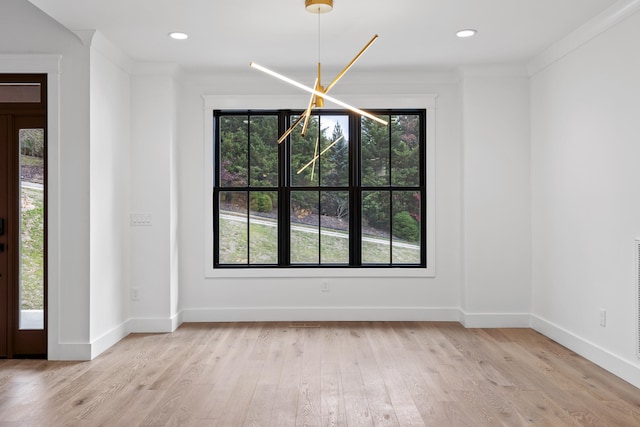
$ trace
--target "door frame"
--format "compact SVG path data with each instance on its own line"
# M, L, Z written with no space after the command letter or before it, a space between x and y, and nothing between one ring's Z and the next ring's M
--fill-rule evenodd
M22 211L21 204L22 191L21 166L20 129L40 128L44 130L43 177L43 191L44 213L47 214L47 145L47 75L38 73L20 74L0 73L0 81L8 83L38 83L40 87L40 98L38 102L18 102L0 103L0 114L6 118L5 138L7 138L5 150L6 160L6 211L3 217L7 220L5 234L7 263L6 280L6 324L2 331L3 339L4 356L9 358L22 357L32 357L41 358L47 355L47 318L48 312L47 297L47 217L43 218L44 237L43 246L43 326L38 329L21 329L21 304L20 289L21 285L20 274L22 264L20 247L21 247L20 227Z
M80 349L76 343L64 343L61 335L59 318L60 314L60 257L59 253L60 243L60 170L59 166L60 156L59 150L60 144L60 85L61 63L62 56L58 54L0 54L0 74L47 74L47 185L47 222L48 226L47 235L48 246L47 281L47 304L48 308L47 323L47 359L52 360L80 360L87 359L82 345Z

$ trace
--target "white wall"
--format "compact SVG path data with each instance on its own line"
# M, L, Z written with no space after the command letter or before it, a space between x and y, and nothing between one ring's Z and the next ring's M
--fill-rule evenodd
M202 94L206 94L243 108L244 99L271 93L290 93L283 85L250 72L207 78L193 75L189 77L183 113L181 155L181 233L182 237L181 302L185 320L223 320L252 319L275 320L370 319L463 320L468 326L528 326L531 302L530 261L529 79L521 74L503 73L498 77L460 76L447 74L407 73L353 73L345 83L345 99L363 96L374 99L391 95L391 104L420 93L437 95L435 129L435 156L436 160L435 277L412 277L401 270L370 277L335 277L334 272L282 272L280 277L271 273L246 273L244 277L205 277L202 247L206 242L205 235L202 178L203 173ZM320 283L327 276L331 282L331 293L320 293Z
M174 330L178 323L178 278L177 265L178 261L177 232L178 197L176 193L177 133L177 101L179 93L175 79L175 65L169 64L136 63L131 80L131 193L131 213L148 215L152 222L147 226L131 227L131 267L130 286L138 291L139 299L131 302L131 319L129 330L137 332L165 332Z
M186 77L184 101L181 105L180 178L180 228L181 232L180 299L185 321L255 319L271 320L372 319L424 319L457 320L461 263L461 172L460 109L457 79L451 76L433 76L417 74L354 74L340 84L350 90L349 95L335 91L337 96L350 97L395 94L398 100L416 94L437 94L435 131L436 157L436 229L435 233L436 245L436 277L405 277L401 269L390 275L377 274L373 277L331 277L331 292L320 293L321 274L300 270L291 277L279 277L246 271L246 277L228 277L206 278L204 252L206 229L205 225L204 168L204 145L213 142L204 140L203 93L228 100L229 94L239 95L230 101L242 104L243 95L250 95L247 99L267 93L280 94L288 92L281 84L254 71L231 74L213 73L209 76L190 75ZM306 95L299 94L301 106L307 99ZM281 275L292 274L290 270Z
M129 262L130 256L129 241L130 181L130 98L130 61L98 31L93 36L91 42L90 83L90 340L92 344L92 355L95 356L126 335L125 326L129 310Z
M464 148L463 153L463 204L464 268L460 305L465 313L465 325L477 327L528 326L531 301L531 255L530 185L529 80L522 68L474 69L465 71L462 82Z
M637 319L634 266L634 239L640 236L639 160L640 151L638 119L640 115L640 12L630 17L537 73L531 78L532 142L533 306L533 326L640 387L640 362L635 355ZM599 309L605 309L607 314L606 328L599 325Z
M177 72L172 74L174 78L172 80L171 113L171 126L170 130L169 155L170 183L169 181L170 216L169 223L169 244L168 253L170 265L170 276L169 280L170 296L169 317L172 319L171 330L175 330L181 322L180 316L179 305L180 296L179 281L180 254L179 239L180 232L179 223L179 206L180 202L179 185L179 162L180 140L178 129L179 129L179 106L183 91L177 76L181 73Z
M50 358L86 359L90 357L89 333L89 136L89 48L83 45L79 39L25 0L3 0L0 18L0 56L16 54L27 60L34 55L47 54L61 55L59 76L53 73L49 75L49 84L56 86L59 104L50 105L50 112L54 109L59 121L49 123L48 183L49 231L49 275L48 279L49 293L49 329L48 352ZM17 67L7 67L7 62L21 62L15 59L7 61L0 58L0 72L32 72L38 67L32 67L28 70Z

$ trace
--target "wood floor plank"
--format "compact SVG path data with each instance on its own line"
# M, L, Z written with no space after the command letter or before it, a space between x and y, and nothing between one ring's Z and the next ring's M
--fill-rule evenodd
M334 322L307 324L234 322L185 324L172 334L132 334L90 362L52 362L37 360L0 360L0 426L139 426L144 425L189 426L431 426L590 426L640 426L640 390L538 333L528 329L467 329L453 322Z
M232 390L219 387L220 386L211 386L213 387L207 396L199 398L206 401L206 405L207 413L201 418L207 421L209 426L213 426L220 425L220 421L225 414L227 402Z
M268 426L270 422L271 416L275 402L277 387L275 384L263 385L257 384L251 400L247 407L247 412L244 426L258 427L259 426Z
M374 425L379 426L400 426L393 404L388 394L385 384L381 383L370 383L364 385L366 398L370 409L371 415Z
M347 425L352 426L372 426L373 422L369 405L366 398L362 374L357 357L357 350L359 343L355 341L361 339L360 335L356 329L358 325L352 322L347 322L343 331L339 337L339 351L340 357L339 364L347 421Z
M218 425L225 426L239 426L244 424L247 419L247 412L250 402L253 401L259 375L259 369L256 365L252 366L246 365L242 372L239 372L234 386L230 391L227 401L224 407L224 411L221 417Z
M299 388L298 407L296 421L296 425L301 426L307 426L320 425L321 419L321 364L321 331L317 328L308 328L304 330L304 340L302 362L302 367Z
M280 377L281 377L285 359L284 357L285 351L285 338L286 334L285 329L274 327L271 333L271 339L264 363L258 382L258 385L278 385Z
M289 328L286 333L286 343L284 355L284 364L287 368L281 370L280 377L278 382L279 387L287 389L293 387L298 388L300 383L302 368L304 338L304 330L297 328Z
M402 426L425 426L421 414L406 387L405 387L398 368L398 360L393 354L391 350L386 344L392 331L380 324L376 324L367 331L367 336L379 369L398 423Z
M346 412L344 400L344 396L339 365L336 361L323 362L321 368L321 409L321 426L346 426ZM334 343L331 347L335 347Z
M276 392L274 404L269 425L273 427L290 427L295 425L297 412L299 393L298 387L279 387Z
M344 391L345 408L347 419L347 426L373 426L374 424L371 414L371 409L367 400L363 384L360 384L360 387L350 387Z

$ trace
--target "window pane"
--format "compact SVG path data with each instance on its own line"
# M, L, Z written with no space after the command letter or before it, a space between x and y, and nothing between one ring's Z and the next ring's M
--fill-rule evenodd
M318 191L291 191L291 207L290 218L291 224L290 245L291 249L290 258L292 264L308 263L315 264L319 264L319 241L320 243L318 208Z
M277 236L278 232L277 215L277 192L250 192L250 198L249 251L249 264L277 264L278 260L278 243Z
M41 103L41 83L0 83L0 103Z
M219 203L220 207L219 218L219 262L222 264L248 264L248 227L247 220L248 216L247 207L247 192L242 191L232 192L219 192Z
M422 215L420 209L420 196L419 192L407 191L393 191L393 221L392 225L393 245L392 253L393 255L393 263L412 264L420 264L420 223Z
M20 216L20 259L19 282L20 314L19 329L44 329L44 176L44 129L19 129L20 157L20 185L21 193Z
M326 191L321 193L321 210L322 214L320 217L321 232L320 236L321 254L321 264L330 263L349 264L349 193L345 191Z
M308 127L305 137L301 136L302 123L291 133L291 180L292 186L317 186L319 182L319 163L315 157L319 149L320 145L318 130L318 116L312 115L309 121ZM293 115L291 119L292 124L298 117Z
M248 116L222 116L219 118L220 144L220 186L225 187L247 187L248 141L247 127L248 123Z
M386 191L362 191L362 264L379 263L389 264L391 260L390 233L390 220L389 216L390 208L390 193Z
M380 186L389 185L389 127L364 117L361 120L362 127L361 132L361 144L362 172L361 181L363 186ZM390 120L388 116L379 116L385 120Z
M305 136L301 136L302 125L301 123L291 135L291 181L293 186L349 186L349 172L348 168L349 160L348 139L349 135L348 122L348 116L337 115L335 116L312 116L309 121L307 132ZM292 124L299 116L291 116Z
M250 154L250 169L251 186L260 187L274 187L278 185L278 116L250 116L250 144L249 148Z
M415 115L399 115L397 116L392 116L390 123L392 133L391 172L392 185L399 186L420 186L419 164L420 160L419 129L419 116Z
M349 132L349 125L348 116L320 116L320 124L322 131L319 155L320 175L321 186L349 186L349 146L348 142Z

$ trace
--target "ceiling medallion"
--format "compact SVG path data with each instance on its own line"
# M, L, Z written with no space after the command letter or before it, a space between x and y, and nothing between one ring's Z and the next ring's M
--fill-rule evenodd
M376 34L364 47L346 66L334 79L330 84L324 87L321 82L321 67L320 58L318 59L317 76L312 88L251 61L250 66L272 76L310 93L311 97L306 111L295 121L291 127L280 136L277 143L280 143L304 120L302 132L302 136L305 135L311 114L312 108L323 108L325 99L352 111L360 115L376 121L384 125L389 123L365 111L352 106L327 94L334 86L374 42L379 37ZM328 12L333 9L333 0L305 0L305 8L308 12L320 15ZM320 16L318 16L318 56L320 57Z

